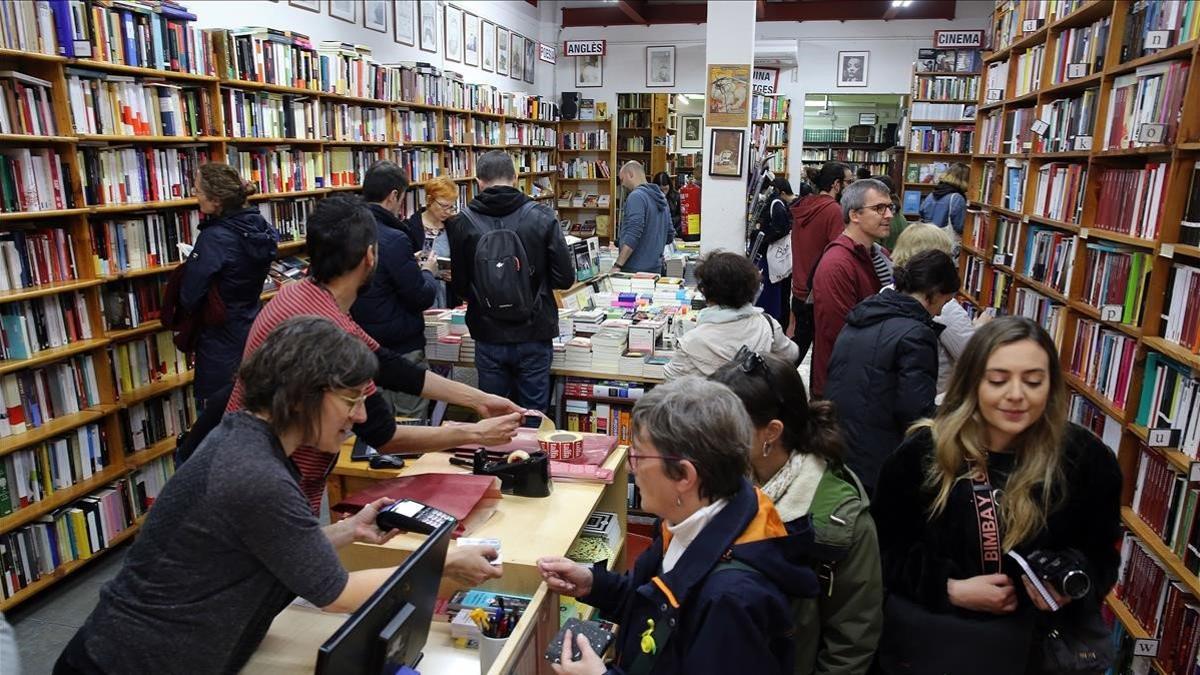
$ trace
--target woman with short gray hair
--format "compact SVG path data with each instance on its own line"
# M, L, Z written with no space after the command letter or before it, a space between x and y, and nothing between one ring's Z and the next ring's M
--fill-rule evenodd
M725 385L689 376L660 385L642 397L634 407L629 462L642 497L642 508L660 518L661 533L625 575L609 572L604 562L589 568L563 558L542 558L537 564L550 589L592 605L623 627L612 665L615 672L748 672L780 675L793 672L794 654L790 597L813 597L818 589L814 572L799 562L796 553L812 536L806 522L789 534L770 500L748 481L749 447L755 431L740 399ZM554 665L557 673L599 675L608 669L583 636L577 636L582 659Z

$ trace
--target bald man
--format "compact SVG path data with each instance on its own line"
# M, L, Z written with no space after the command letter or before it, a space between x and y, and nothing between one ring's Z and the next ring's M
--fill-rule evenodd
M619 230L620 252L612 271L663 273L663 249L671 239L672 225L668 204L665 196L659 187L647 182L644 168L639 162L631 161L623 165L619 172L619 178L623 187L629 192Z

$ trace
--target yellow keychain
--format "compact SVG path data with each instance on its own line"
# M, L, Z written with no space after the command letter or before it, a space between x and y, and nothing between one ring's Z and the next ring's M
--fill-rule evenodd
M656 644L652 634L654 629L654 623L653 619L647 619L647 629L641 633L641 641L640 643L642 652L648 654L654 654L656 651Z

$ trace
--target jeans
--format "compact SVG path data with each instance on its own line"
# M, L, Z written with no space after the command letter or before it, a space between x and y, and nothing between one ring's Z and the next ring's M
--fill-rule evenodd
M795 323L793 339L799 350L797 363L803 362L811 347L815 333L815 328L813 310L813 305L793 296L791 300L792 304L792 311Z
M479 388L485 392L505 397L528 409L545 411L549 408L550 388L550 368L553 352L552 343L548 340L543 342L529 342L504 344L476 341L475 362L478 373Z

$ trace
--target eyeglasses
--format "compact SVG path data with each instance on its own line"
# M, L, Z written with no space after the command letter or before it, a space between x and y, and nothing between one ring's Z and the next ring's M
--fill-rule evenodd
M871 210L882 216L889 212L895 213L895 206L891 203L887 203L883 204L878 204L861 207L865 210Z
M448 212L455 212L459 209L457 203L447 203L440 200L435 200L434 204L435 203L444 210Z
M353 412L363 405L368 397L366 394L362 394L356 397L350 397L331 390L330 393L347 405L349 409L349 412Z
M627 460L631 469L636 472L642 460L652 460L657 459L665 462L676 461L680 461L680 458L665 457L661 455L655 455L631 452L627 456ZM631 446L631 450L637 449Z

